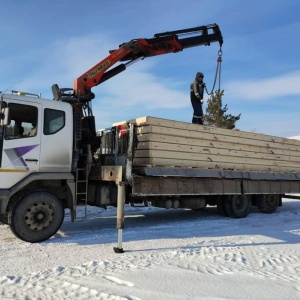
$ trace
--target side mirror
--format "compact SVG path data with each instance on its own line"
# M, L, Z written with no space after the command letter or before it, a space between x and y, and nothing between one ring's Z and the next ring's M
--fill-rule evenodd
M1 109L0 118L0 125L2 126L6 126L10 125L10 111L8 107L4 108Z

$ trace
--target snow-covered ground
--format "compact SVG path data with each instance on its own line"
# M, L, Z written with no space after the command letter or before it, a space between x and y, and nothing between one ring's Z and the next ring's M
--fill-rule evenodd
M51 239L43 243L33 244L22 242L13 236L7 225L0 224L0 299L145 299L290 299L300 299L300 201L284 200L284 205L271 215L260 213L255 207L246 219L231 219L219 215L215 207L207 207L204 211L181 210L167 210L150 207L126 207L125 227L123 237L123 247L126 252L122 254L113 253L113 247L117 246L116 211L113 207L105 211L94 208L88 208L88 217L71 224L68 214L60 231Z

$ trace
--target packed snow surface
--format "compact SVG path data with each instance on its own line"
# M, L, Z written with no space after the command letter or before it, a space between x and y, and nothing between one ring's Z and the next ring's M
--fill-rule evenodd
M148 299L279 299L300 299L300 201L285 199L283 205L275 213L268 215L262 213L253 207L251 214L245 219L232 219L219 215L215 207L208 207L204 210L198 211L178 209L174 210L167 210L150 207L126 207L125 227L123 233L123 247L126 253L114 254L113 247L117 247L116 208L103 209L88 207L87 219L81 218L72 224L67 211L65 221L60 231L51 239L43 243L31 244L20 241L11 233L7 225L0 223L0 299L105 299L114 300L125 299L129 300Z

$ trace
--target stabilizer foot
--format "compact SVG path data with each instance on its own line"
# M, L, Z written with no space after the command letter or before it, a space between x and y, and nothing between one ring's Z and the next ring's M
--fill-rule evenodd
M125 251L124 252L123 248L114 247L113 249L115 253L124 253Z

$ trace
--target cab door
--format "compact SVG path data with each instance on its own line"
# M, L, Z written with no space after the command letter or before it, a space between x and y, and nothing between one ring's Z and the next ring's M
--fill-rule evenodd
M41 105L36 103L24 102L17 102L19 103L10 102L6 105L9 107L11 124L5 127L3 138L3 147L0 178L1 188L9 188L30 174L30 173L39 171L41 131L42 126L41 123Z

